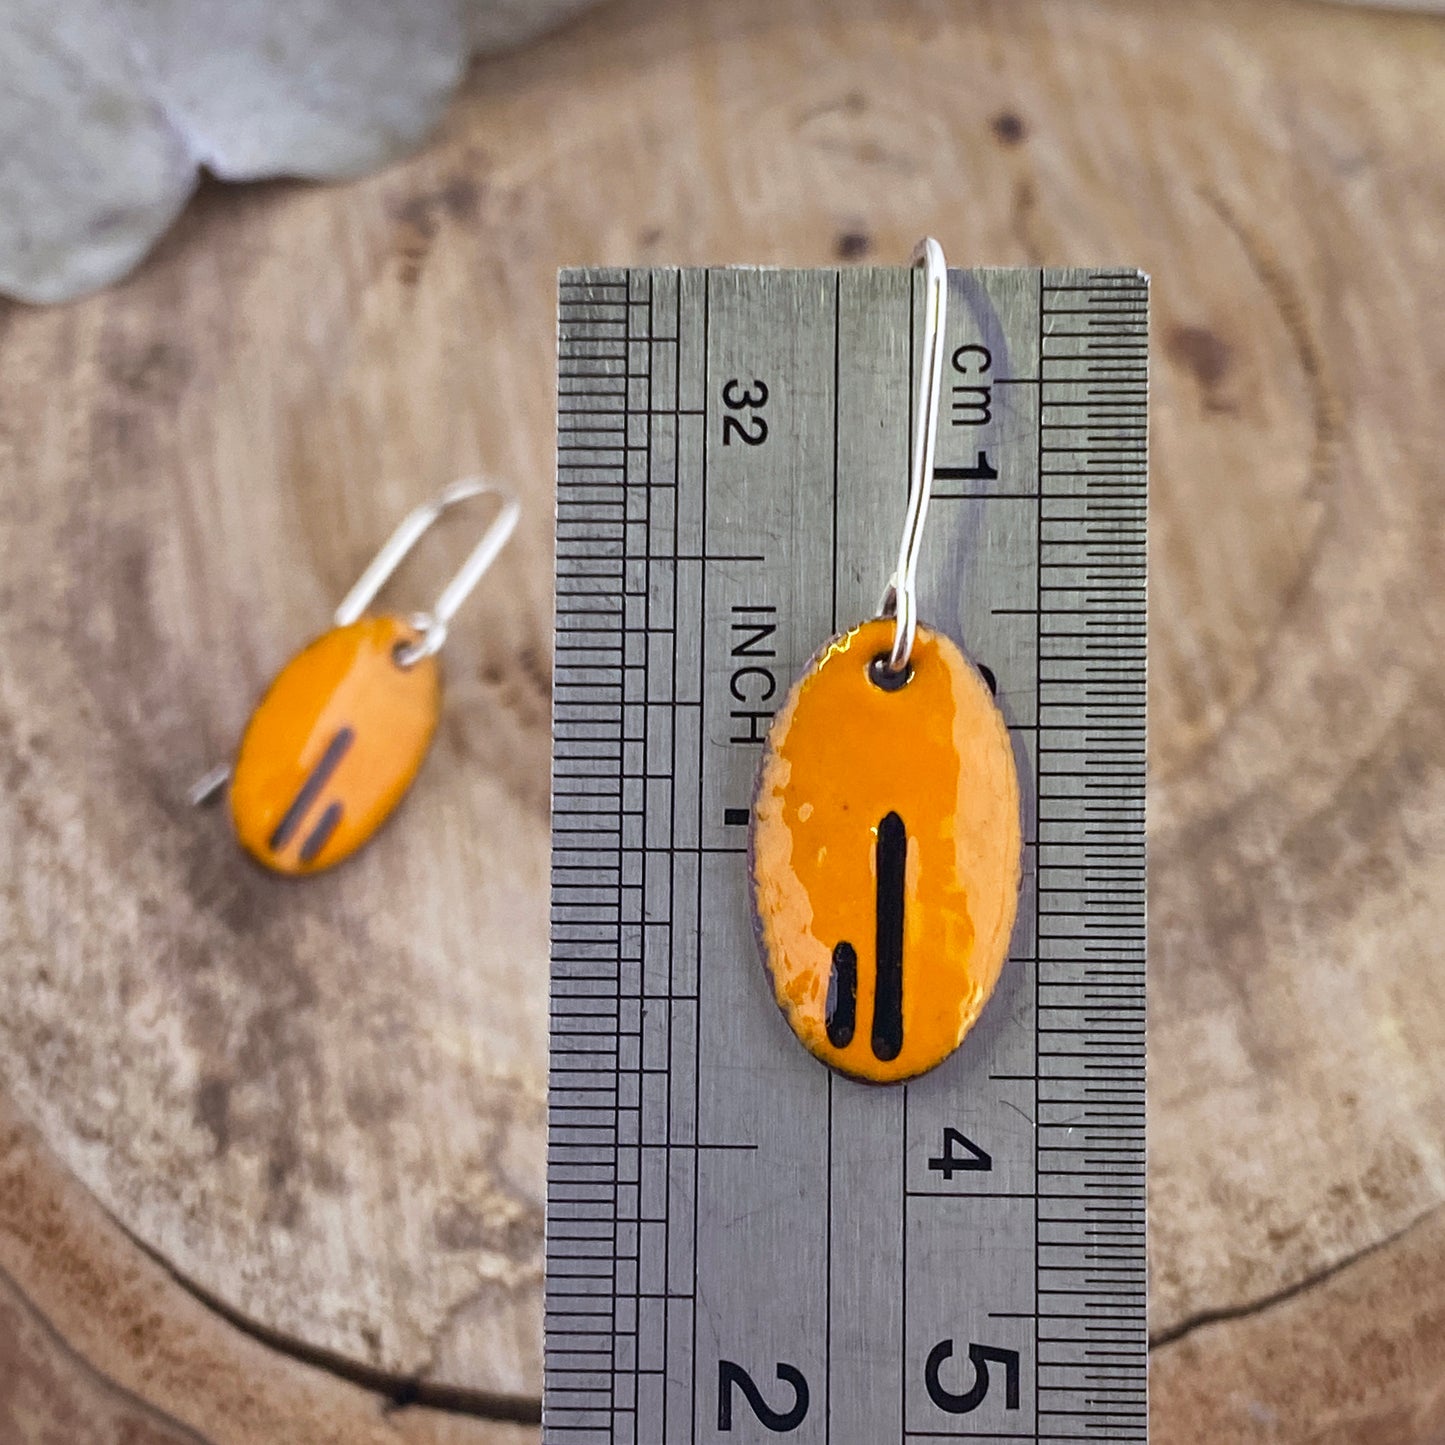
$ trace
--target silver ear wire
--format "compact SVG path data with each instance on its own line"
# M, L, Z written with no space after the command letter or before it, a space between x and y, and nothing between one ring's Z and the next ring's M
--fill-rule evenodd
M520 516L520 504L511 492L482 478L466 478L453 483L436 498L415 508L403 518L338 606L333 617L336 627L347 626L358 620L425 533L452 507L481 495L500 498L502 508L457 573L439 595L431 611L411 618L421 636L417 642L397 652L396 661L405 668L439 651L445 641L451 619L506 544ZM187 793L192 806L204 805L218 795L230 777L229 764L210 769Z
M509 539L520 515L520 504L510 492L479 477L456 481L433 501L423 504L404 517L337 608L334 619L338 627L356 622L420 539L448 509L478 496L493 496L502 500L501 510L455 576L443 590L430 612L418 616L414 622L422 633L420 641L398 654L398 661L406 667L438 651L445 641L449 622Z
M925 280L923 343L913 429L909 500L896 569L885 592L879 615L896 618L893 645L887 661L887 671L896 676L907 671L917 627L916 577L928 505L931 496L940 407L947 294L947 267L940 244L928 236L916 246L910 264L924 268Z

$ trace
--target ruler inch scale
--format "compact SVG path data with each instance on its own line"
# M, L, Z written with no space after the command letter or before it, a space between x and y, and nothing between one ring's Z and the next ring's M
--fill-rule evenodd
M955 1057L907 1086L868 1086L834 1075L800 1048L777 1009L755 946L746 874L753 774L773 711L823 640L875 614L906 510L922 283L909 269L636 269L569 270L560 277L551 1001L544 1445L901 1445L913 1441L1137 1442L1147 1439L1144 816L1148 281L1127 270L951 270L943 406L919 589L922 619L957 639L997 689L1019 762L1026 848L1019 920L996 994Z

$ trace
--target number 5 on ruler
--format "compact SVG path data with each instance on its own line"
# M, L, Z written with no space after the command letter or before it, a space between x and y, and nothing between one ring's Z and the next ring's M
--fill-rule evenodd
M1020 1408L1020 1356L1019 1351L975 1344L968 1345L968 1356L974 1371L974 1380L969 1389L961 1393L952 1392L943 1385L940 1378L940 1367L953 1355L954 1345L952 1338L938 1342L928 1357L925 1369L925 1385L930 1398L937 1407L947 1413L957 1415L971 1413L982 1405L989 1392L991 1379L989 1367L991 1363L1003 1366L1005 1374L1005 1408L1012 1410Z

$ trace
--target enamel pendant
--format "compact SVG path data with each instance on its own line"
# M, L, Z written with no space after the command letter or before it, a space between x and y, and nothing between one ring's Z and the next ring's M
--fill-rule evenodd
M369 840L401 801L424 760L437 725L441 699L440 651L452 616L506 542L520 513L516 502L488 484L466 480L406 516L337 609L333 628L307 645L277 675L247 723L232 767L216 769L192 789L192 802L205 803L230 781L229 808L236 837L245 851L269 870L293 876L318 872L343 861ZM421 536L450 506L481 494L503 496L503 508L429 614L412 617L367 614L368 606Z
M927 302L923 376L915 428L912 486L898 566L880 616L832 640L815 656L773 720L758 776L750 842L752 885L760 947L777 1002L794 1034L817 1058L844 1073L877 1084L905 1080L934 1068L956 1049L979 1016L1007 958L1020 887L1022 844L1017 773L1008 728L983 677L949 638L917 623L915 586L918 555L931 481L941 368L946 272L938 243L926 240L915 258L926 266Z
M274 680L244 730L232 771L228 808L238 841L254 859L275 871L293 874L320 871L346 858L372 836L398 804L420 768L434 734L440 707L440 670L435 655L423 656L404 666L398 655L417 648L423 634L402 617L369 617L329 631L302 650Z

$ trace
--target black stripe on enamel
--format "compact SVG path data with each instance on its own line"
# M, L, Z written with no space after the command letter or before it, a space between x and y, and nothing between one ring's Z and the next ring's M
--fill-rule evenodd
M304 842L300 851L300 859L304 864L312 862L330 838L341 820L343 810L340 800L333 800L328 806L314 829Z
M856 949L845 940L835 946L832 955L832 964L826 1001L825 1027L829 1041L835 1048L844 1048L851 1042L855 1032L858 975Z
M876 909L876 945L877 975L872 1030L872 1052L881 1062L897 1058L903 1047L903 948L907 835L903 821L896 812L889 812L878 825L876 853L877 904Z
M268 841L269 848L277 853L289 843L302 823L304 817L352 744L355 734L352 728L344 726L336 732L317 764L305 781ZM336 808L339 821L339 804L332 804ZM314 831L306 845L317 835ZM331 830L337 825L332 821ZM326 817L332 811L328 808Z

